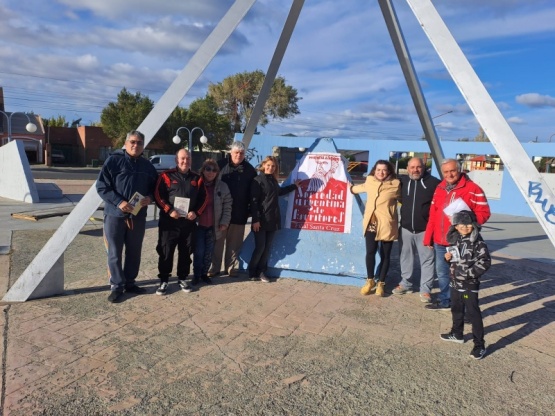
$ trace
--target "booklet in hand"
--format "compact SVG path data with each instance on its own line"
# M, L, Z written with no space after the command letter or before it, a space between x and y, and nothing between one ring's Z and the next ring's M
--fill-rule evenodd
M135 216L138 214L142 207L140 203L145 197L138 192L135 192L131 198L128 202L133 208L133 211L130 213Z
M174 202L174 209L183 217L187 215L189 211L190 202L190 198L180 197L175 197Z

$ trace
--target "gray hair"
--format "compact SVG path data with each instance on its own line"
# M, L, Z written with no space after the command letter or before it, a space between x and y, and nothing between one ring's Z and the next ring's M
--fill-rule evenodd
M132 137L136 137L143 141L144 143L145 138L144 134L141 132L137 130L133 130L128 133L127 132L126 141L127 141Z
M448 163L454 162L457 168L457 172L461 172L461 166L459 162L455 159L451 158L446 158L441 162L441 166L442 166Z
M237 150L241 152L245 152L246 150L244 143L240 141L234 141L231 146L231 150Z

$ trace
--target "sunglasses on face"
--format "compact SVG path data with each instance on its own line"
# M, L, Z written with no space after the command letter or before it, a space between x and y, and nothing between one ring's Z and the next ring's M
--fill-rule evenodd
M206 166L204 169L205 172L212 172L217 173L217 168L209 167L211 166Z
M140 146L141 146L145 143L143 141L129 140L128 142L133 146L135 145Z

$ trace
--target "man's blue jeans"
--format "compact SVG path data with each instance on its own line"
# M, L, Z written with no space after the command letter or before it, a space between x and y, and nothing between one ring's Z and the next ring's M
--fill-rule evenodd
M434 244L435 256L435 262L436 272L438 280L438 284L440 292L439 294L438 301L441 306L450 306L450 294L449 285L450 281L449 270L449 263L445 261L445 255L447 247L442 245Z

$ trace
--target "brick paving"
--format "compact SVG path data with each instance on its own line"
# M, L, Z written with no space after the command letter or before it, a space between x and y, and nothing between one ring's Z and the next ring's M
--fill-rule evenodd
M425 311L417 292L400 296L390 295L397 279L387 283L387 297L360 296L357 288L283 278L269 284L246 281L246 276L214 278L214 284L188 294L181 292L173 279L167 296L156 296L155 227L147 230L143 265L138 283L149 289L148 295L128 296L122 304L108 304L101 238L97 232L81 233L65 253L67 295L3 306L3 319L1 323L3 347L2 407L3 415L57 414L175 414L319 414L318 407L300 410L316 396L322 401L321 414L400 414L393 402L380 411L364 411L354 385L349 389L337 385L349 380L363 386L373 371L362 363L372 362L385 373L389 365L399 377L414 378L409 362L428 370L456 367L477 369L470 360L471 336L467 328L463 347L440 341L438 334L450 329L450 313ZM522 414L550 414L555 403L555 283L552 265L509 257L493 252L493 268L485 275L481 299L489 354L480 363L476 381L493 390L490 398L502 404L516 387L522 400L515 406L527 406ZM5 258L11 258L12 280L23 268L17 249L29 242L28 230L14 234L14 254L0 257L0 270L6 270ZM455 403L423 410L432 414L511 414L480 407L465 411ZM259 412L248 404L236 404L235 390L261 406ZM323 397L333 391L341 397L339 411ZM183 401L173 400L181 387L188 393ZM430 391L437 391L434 381L438 375L429 374ZM326 394L310 396L316 386ZM219 395L208 394L205 389L221 389ZM297 390L299 403L287 395ZM98 257L96 263L85 263L91 255ZM437 393L449 404L448 393ZM449 379L458 380L456 368ZM418 414L414 408L401 413ZM472 406L483 405L478 397ZM394 387L384 388L391 396ZM390 276L399 275L394 267ZM379 392L381 383L372 386ZM259 396L249 396L254 389ZM417 390L411 396L418 400Z

